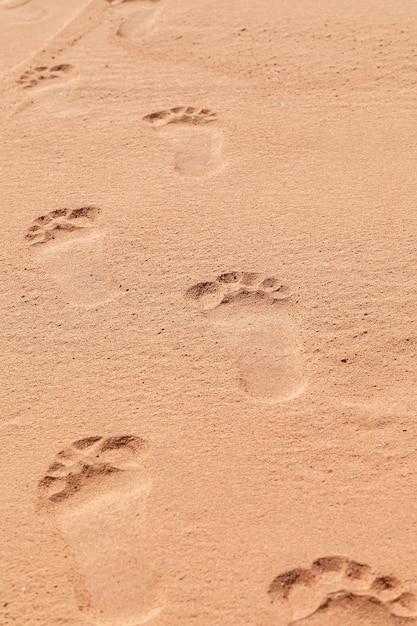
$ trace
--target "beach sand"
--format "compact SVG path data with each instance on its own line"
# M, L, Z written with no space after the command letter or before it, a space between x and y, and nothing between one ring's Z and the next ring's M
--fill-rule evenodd
M223 3L213 0L0 0L1 244L0 527L0 626L386 626L417 625L417 459L416 192L416 71L417 3L410 0L300 0L233 0Z

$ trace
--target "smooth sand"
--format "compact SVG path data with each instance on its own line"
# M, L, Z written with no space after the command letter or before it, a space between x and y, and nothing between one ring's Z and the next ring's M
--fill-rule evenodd
M416 279L416 79L417 3L413 0L290 0L125 0L0 0L1 146L1 401L0 626L255 626L391 626L417 624Z

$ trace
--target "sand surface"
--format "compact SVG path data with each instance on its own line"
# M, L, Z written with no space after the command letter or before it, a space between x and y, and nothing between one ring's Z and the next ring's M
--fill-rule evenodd
M417 3L413 0L192 0L0 0L1 227L0 544L0 626L139 626L412 626L417 624L417 456L416 131Z

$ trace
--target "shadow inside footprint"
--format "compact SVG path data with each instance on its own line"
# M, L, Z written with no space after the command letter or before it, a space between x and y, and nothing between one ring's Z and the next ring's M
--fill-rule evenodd
M287 623L302 626L355 626L359 624L365 626L404 626L417 624L417 599L415 595L404 588L398 580L391 576L377 576L369 565L356 562L341 556L318 558L309 569L298 568L279 575L272 581L268 591L271 600L281 616Z
M114 281L110 280L104 269L104 261L103 238L102 232L94 225L100 210L96 207L89 206L76 209L60 209L52 211L34 220L28 230L25 237L30 246L31 253L36 260L52 277L57 283L68 300L73 304L88 306L94 306L111 300L116 296L117 290Z
M401 617L392 614L388 608L381 602L375 598L359 596L354 594L340 593L329 598L324 605L319 608L312 616L292 622L294 625L303 626L404 626L417 624L414 619Z
M170 142L174 150L175 158L175 169L183 176L198 177L215 173L223 167L222 151L223 147L223 132L216 127L212 127L211 123L216 122L217 114L209 109L190 107L176 107L171 109L157 112L144 116L143 120Z
M97 626L112 626L117 623L126 626L135 626L146 622L160 612L162 605L159 577L153 570L146 548L144 533L146 518L146 504L153 483L147 474L143 463L147 450L146 442L136 436L126 435L106 438L95 436L76 441L56 454L45 475L39 482L38 489L39 510L49 516L57 526L75 558L86 588L77 590L85 605L88 597L86 612Z
M70 64L64 63L51 66L39 66L29 69L22 73L16 83L22 87L20 88L31 90L39 90L53 86L60 86L63 82L67 82L70 77L74 72L74 68Z
M187 291L186 297L197 304L206 317L213 321L222 333L236 359L239 375L239 382L242 389L255 399L273 403L292 399L300 395L306 386L304 377L297 329L289 310L289 289L276 278L266 278L259 274L239 272L230 272L219 275L215 281L196 284Z

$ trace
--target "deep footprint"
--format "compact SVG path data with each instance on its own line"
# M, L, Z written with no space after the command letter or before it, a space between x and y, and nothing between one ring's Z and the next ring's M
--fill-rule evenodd
M171 109L145 115L142 119L169 141L173 147L175 156L175 169L181 174L185 176L197 177L212 174L223 167L222 151L223 141L223 132L216 127L212 127L213 123L217 121L218 117L214 111L206 108L184 107L176 107Z
M117 31L117 35L122 38L133 41L141 39L152 31L158 19L164 3L162 0L107 0L107 2L119 12L122 18L121 24Z
M305 626L364 626L396 626L417 624L417 599L414 594L403 588L402 583L393 577L377 575L369 565L356 562L340 556L318 558L309 569L298 568L281 574L274 579L269 588L268 593L279 614L287 623Z
M143 537L146 502L151 489L151 481L146 473L143 462L147 452L147 445L141 438L131 435L108 437L94 436L75 441L68 447L58 452L38 485L38 504L40 512L49 515L60 531L70 550L74 554L79 570L78 578L84 583L85 589L78 586L76 590L84 607L83 616L98 626L113 626L119 624L134 626L145 623L159 613L162 603L159 581L149 562Z
M47 12L33 0L0 0L0 9L5 9L10 16L15 20L25 22L38 21L47 17Z
M200 309L223 333L224 339L228 344L236 359L239 373L239 383L242 389L255 399L270 403L286 401L298 397L306 387L304 378L297 329L289 311L290 307L290 291L281 281L272 277L266 278L258 273L230 272L219 275L215 281L199 283L189 288L186 294L187 299L196 303Z
M101 210L96 207L88 206L75 209L58 209L50 212L34 220L27 231L25 238L36 261L47 272L52 276L69 302L76 305L93 306L112 300L117 292L115 283L109 279L103 268L104 264L103 237L102 232L97 228L95 222Z

